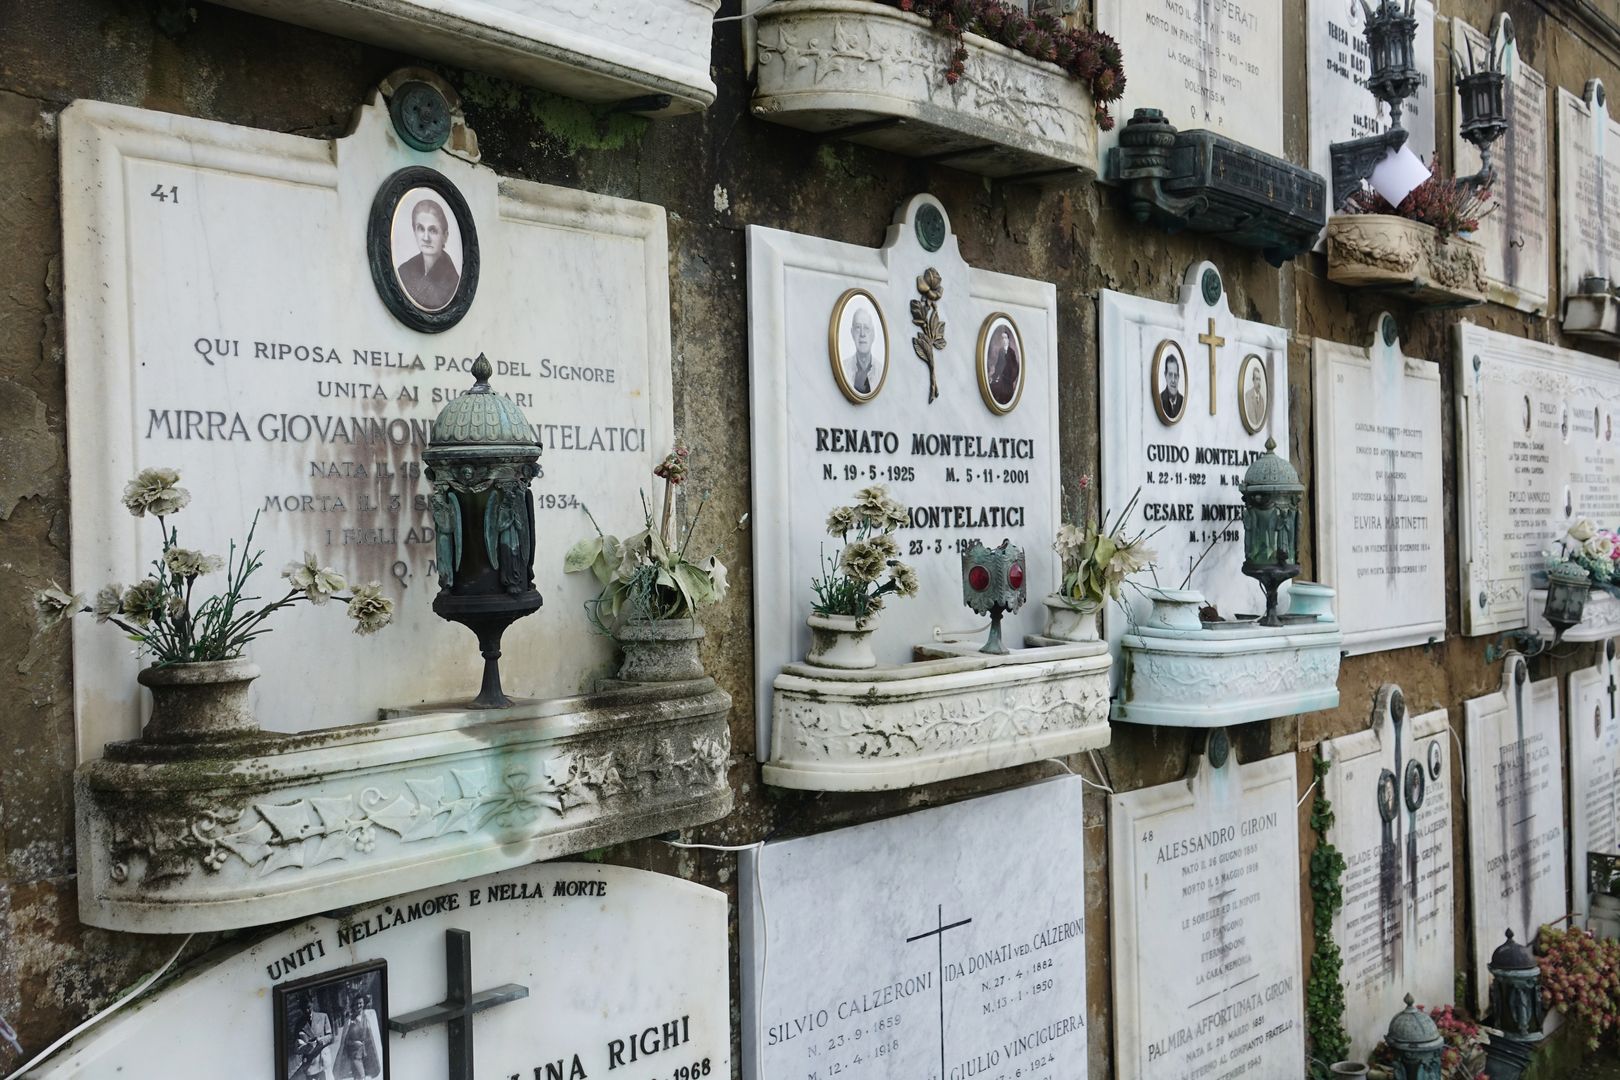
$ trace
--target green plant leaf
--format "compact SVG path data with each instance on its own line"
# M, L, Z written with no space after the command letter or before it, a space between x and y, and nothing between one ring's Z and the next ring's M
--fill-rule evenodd
M569 549L565 557L564 570L568 573L578 572L591 568L603 551L603 538L599 536L592 536L578 542Z

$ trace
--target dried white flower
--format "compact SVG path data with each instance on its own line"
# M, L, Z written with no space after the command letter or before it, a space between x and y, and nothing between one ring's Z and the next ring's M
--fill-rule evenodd
M84 599L82 595L68 593L52 580L48 587L37 592L35 598L36 607L39 612L42 624L47 627L52 627L66 620L83 607Z
M105 623L114 615L120 612L123 592L122 587L116 584L110 584L102 587L97 593L92 608L95 619L98 623Z
M139 518L150 514L160 517L171 515L188 505L191 497L189 491L178 486L180 477L177 470L163 467L142 469L125 487L122 501L131 514Z
M356 586L347 606L347 615L356 620L355 633L365 635L375 633L390 623L393 617L394 601L382 596L380 583L374 582L367 585Z
M194 550L175 547L167 550L164 554L164 561L171 574L180 577L194 577L202 574L216 572L223 568L223 561L220 557L206 555Z
M289 581L293 589L303 591L311 603L322 604L334 594L344 591L348 587L345 578L329 567L320 567L314 554L306 551L302 562L291 562L282 570L282 576Z
M709 575L713 588L712 602L719 603L724 599L729 589L728 572L725 566L719 560L717 556L711 556L704 568Z

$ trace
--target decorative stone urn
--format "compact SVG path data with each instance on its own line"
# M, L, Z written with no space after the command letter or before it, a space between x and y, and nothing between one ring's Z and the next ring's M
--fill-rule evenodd
M1332 603L1336 594L1335 590L1328 586L1314 582L1296 580L1290 585L1288 614L1296 616L1310 616L1332 620L1334 616Z
M1047 610L1046 638L1069 642L1089 642L1099 640L1098 618L1102 605L1095 602L1077 601L1060 594L1051 594L1043 599Z
M812 636L812 643L805 662L811 666L845 670L862 670L876 667L876 659L869 640L877 628L875 615L860 622L853 616L811 614L807 620Z
M1147 621L1147 626L1163 630L1188 630L1197 631L1203 628L1200 613L1207 603L1203 594L1196 590L1147 587L1142 592L1151 600L1152 608Z
M1483 248L1476 242L1458 237L1441 238L1432 226L1394 215L1340 214L1329 218L1326 236L1329 278L1338 284L1398 291L1426 304L1441 306L1469 306L1483 303L1487 296Z
M706 631L694 617L657 620L626 620L615 632L614 636L625 656L616 678L624 682L649 683L681 681L703 678L705 674L699 650Z
M244 658L146 667L137 674L137 680L152 691L152 712L143 732L143 739L154 742L201 742L249 735L260 731L248 705L249 684L261 674L259 667Z

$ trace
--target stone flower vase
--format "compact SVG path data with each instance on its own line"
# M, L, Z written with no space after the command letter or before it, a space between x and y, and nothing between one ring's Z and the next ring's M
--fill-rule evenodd
M681 681L702 678L705 674L698 646L705 636L704 628L694 617L643 621L626 620L613 635L625 655L616 677L622 681L647 683Z
M1047 611L1046 637L1071 642L1094 642L1099 640L1098 618L1101 607L1100 603L1074 600L1060 594L1051 594L1043 598Z
M1200 613L1206 603L1203 593L1195 590L1169 589L1146 587L1141 591L1151 600L1152 608L1147 620L1147 625L1156 629L1197 631L1203 629Z
M1361 1062L1347 1061L1333 1063L1330 1067L1330 1074L1335 1077L1367 1077L1369 1073L1369 1066Z
M228 660L196 662L147 667L137 674L137 680L152 692L152 711L142 734L145 740L159 742L201 742L250 735L260 730L248 706L249 684L262 673L254 663L242 658Z
M876 618L872 615L859 624L854 616L811 614L807 620L812 636L812 642L805 663L815 666L839 669L854 670L873 668L878 663L870 645L869 638L876 629Z

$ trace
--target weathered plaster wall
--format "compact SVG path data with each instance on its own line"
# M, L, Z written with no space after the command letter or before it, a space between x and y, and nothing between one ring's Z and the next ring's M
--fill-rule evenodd
M438 69L460 88L489 166L517 176L659 203L669 208L677 425L691 442L722 517L749 508L744 227L751 222L875 246L900 200L922 189L943 199L971 264L1056 281L1063 304L1059 327L1065 485L1098 468L1096 292L1104 287L1172 300L1188 262L1209 255L1222 266L1236 312L1290 327L1290 450L1308 478L1311 453L1310 339L1363 342L1373 314L1387 307L1399 318L1407 352L1440 362L1445 388L1447 535L1456 535L1450 360L1452 313L1417 313L1399 299L1350 293L1328 284L1320 256L1274 271L1252 253L1134 227L1100 186L1010 186L757 122L748 112L736 22L716 28L714 62L720 98L705 115L653 122L603 113L474 73ZM9 256L0 267L0 597L0 692L11 711L0 731L0 1011L32 1054L173 952L179 940L110 934L77 925L73 874L71 656L65 631L41 632L27 598L43 584L67 580L67 492L55 115L82 96L320 137L340 135L352 108L387 71L416 60L197 2L188 12L190 29L174 38L156 30L157 0L57 0L49 5L0 4L0 228ZM750 562L743 551L730 599L707 619L709 668L733 696L735 815L698 833L705 842L734 843L845 824L1015 784L1056 771L1049 763L882 797L812 795L762 790L754 761ZM1236 735L1242 758L1301 752L1323 737L1360 728L1380 683L1399 681L1415 711L1445 705L1460 728L1460 701L1495 688L1500 670L1483 663L1483 641L1451 637L1444 644L1346 660L1339 710L1244 727ZM1620 87L1620 31L1562 22L1561 5L1514 0L1521 52L1556 84L1577 90L1592 74ZM1086 799L1093 1076L1108 1076L1111 1043L1106 800L1093 790ZM1177 731L1121 728L1103 757L1112 784L1124 790L1180 778L1193 739ZM732 889L735 856L641 843L616 848L606 857ZM1285 27L1288 152L1302 161L1306 142L1303 0L1289 0ZM1557 342L1553 324L1494 307L1468 313L1485 326ZM1441 11L1484 27L1496 8L1483 0L1441 0ZM1458 826L1458 957L1467 946L1464 839ZM1460 631L1454 547L1448 551L1448 627ZM1589 648L1570 659L1536 664L1538 677L1592 662ZM188 956L231 944L212 938L192 941ZM20 1060L0 1040L0 1071ZM1450 132L1449 99L1442 93L1441 132Z

